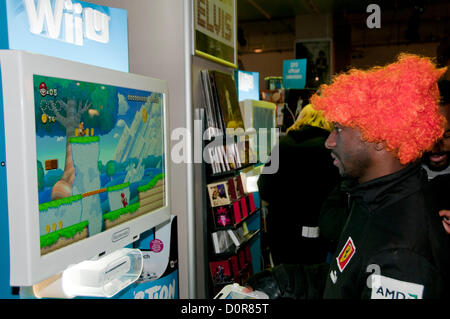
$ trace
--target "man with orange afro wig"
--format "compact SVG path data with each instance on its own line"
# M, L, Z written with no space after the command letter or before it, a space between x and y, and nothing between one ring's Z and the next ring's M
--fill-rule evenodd
M407 164L421 157L424 151L431 150L434 144L443 134L445 121L438 111L439 99L439 90L436 81L445 73L445 68L437 69L430 59L413 55L402 54L396 63L391 64L383 68L376 67L366 71L358 70L352 70L335 78L332 85L322 85L320 97L317 93L310 100L317 110L323 110L327 119L332 122L336 122L343 126L360 129L364 140L373 143L383 143L387 150L392 152L401 164Z
M333 84L320 86L320 94L316 93L310 100L315 108L322 111L326 119L335 125L324 145L331 150L331 156L341 175L352 181L348 186L348 217L339 238L335 254L329 265L322 265L314 270L304 265L281 265L249 279L248 285L254 289L265 291L271 297L315 298L319 295L325 298L370 298L379 299L440 298L449 295L450 250L447 236L441 224L427 180L426 172L422 169L419 159L424 152L430 150L443 133L445 121L438 111L439 95L437 82L446 69L437 69L431 59L408 54L401 54L396 62L384 67L375 67L366 71L353 70L335 77ZM318 275L320 268L323 276Z

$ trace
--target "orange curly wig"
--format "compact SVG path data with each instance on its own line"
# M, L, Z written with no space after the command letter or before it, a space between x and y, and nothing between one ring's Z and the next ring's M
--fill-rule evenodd
M383 67L374 67L366 71L353 69L336 77L331 85L322 85L320 89L321 93L312 95L311 102L315 108L323 111L326 119L331 122L336 122L349 127L357 127L362 131L363 139L369 142L384 142L387 150L391 152L404 164L414 161L426 151L430 150L435 142L443 136L445 120L438 111L439 95L437 80L445 73L446 68L437 69L434 63L430 58L409 54L399 54L398 61Z

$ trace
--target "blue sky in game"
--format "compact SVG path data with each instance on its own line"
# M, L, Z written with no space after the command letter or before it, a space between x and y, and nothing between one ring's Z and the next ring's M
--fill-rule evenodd
M105 166L108 161L113 159L119 141L124 131L125 127L130 127L137 113L145 103L144 101L137 101L129 100L127 97L131 95L141 97L147 97L151 95L151 92L133 89L116 87L118 98L118 111L116 124L114 128L106 134L100 135L100 151L99 158ZM66 136L46 136L42 137L36 136L37 159L44 165L45 161L51 159L58 159L58 168L64 170L64 166L66 150ZM66 92L60 92L60 98L65 100L64 96L69 94ZM161 113L160 120L163 118ZM162 95L160 101L162 104Z

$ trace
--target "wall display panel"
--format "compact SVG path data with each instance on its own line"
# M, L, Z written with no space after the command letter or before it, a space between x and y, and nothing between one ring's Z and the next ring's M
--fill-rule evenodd
M166 81L19 51L0 51L4 101L5 141L11 262L11 285L28 286L63 270L69 265L100 255L107 254L138 239L140 234L170 218L167 160L167 133L166 112L168 96Z

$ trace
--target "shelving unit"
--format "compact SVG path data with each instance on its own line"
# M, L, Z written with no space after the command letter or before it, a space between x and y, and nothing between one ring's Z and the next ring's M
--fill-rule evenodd
M205 211L207 224L207 251L209 298L213 297L226 285L232 283L243 284L248 277L254 273L260 271L261 248L260 243L260 212L261 205L258 192L247 192L242 184L242 191L237 191L239 195L222 205L213 205L208 185L223 184L228 187L227 181L231 179L235 181L241 179L241 172L252 168L259 163L248 163L224 172L212 173L212 164L205 164L205 189L206 207ZM245 138L245 134L237 134L215 137L215 139L223 139L224 144L242 142ZM217 225L215 212L219 209L231 213L226 224ZM221 236L222 242L229 245L226 249L216 252L213 236L216 236L216 247ZM223 240L231 233L240 233L238 245L229 238L228 242ZM204 149L207 145L213 141L206 141ZM234 217L238 212L239 218ZM233 183L238 187L238 182Z
M238 254L238 253L240 246L238 246L232 245L229 249L222 253L214 254L212 258L212 260L219 260L229 258L230 256ZM260 231L259 228L258 230L250 231L245 236L244 240L241 246L246 246L244 245L248 244L259 235Z

